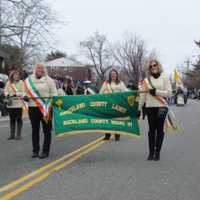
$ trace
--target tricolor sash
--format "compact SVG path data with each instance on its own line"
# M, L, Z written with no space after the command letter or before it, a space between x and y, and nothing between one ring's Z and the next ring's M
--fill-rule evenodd
M178 130L180 126L176 119L175 115L171 109L169 108L168 104L164 98L160 96L156 95L157 96L153 96L156 100L160 102L163 107L167 107L168 109L168 113L166 117L164 125L164 129L169 132L170 131L174 130ZM146 80L146 78L143 82L145 91L146 90L149 90L149 86L150 84L152 88L155 88L152 84L150 80L150 77L149 80Z
M104 88L103 89L102 93L113 93L113 90L110 84L106 81L105 81L103 85Z
M26 89L28 93L31 98L35 103L36 105L40 110L44 117L45 118L49 117L50 112L52 108L51 98L50 100L50 98L42 97L42 96L37 89L32 81L30 77L28 78L24 81L24 82Z
M155 95L157 96L153 96L156 100L160 102L162 106L166 106L167 108L168 105L164 98L160 97L162 96ZM150 84L152 88L154 88L150 82L148 81L145 79L143 82L145 90L149 90L150 88L149 89L149 85ZM150 83L148 85L148 82Z
M23 111L28 112L28 105L24 100L20 93L18 87L17 89L16 85L10 82L9 81L9 85L13 91L14 95L19 98L20 102L21 101L23 105L22 109L23 107Z

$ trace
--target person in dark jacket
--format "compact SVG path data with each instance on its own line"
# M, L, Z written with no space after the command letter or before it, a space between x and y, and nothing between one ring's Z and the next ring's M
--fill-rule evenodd
M63 88L64 92L68 95L73 95L74 94L73 90L73 86L72 81L71 79L66 79L68 80L64 83Z

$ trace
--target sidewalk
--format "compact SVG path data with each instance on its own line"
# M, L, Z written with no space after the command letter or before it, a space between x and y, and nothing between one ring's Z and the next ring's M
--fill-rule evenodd
M9 120L9 116L1 116L0 114L0 122L3 121L8 121Z
M0 116L0 122L7 121L9 121L9 116L8 115L6 116L1 116L1 113ZM23 117L23 120L27 120L28 118L28 114L25 114L27 115Z

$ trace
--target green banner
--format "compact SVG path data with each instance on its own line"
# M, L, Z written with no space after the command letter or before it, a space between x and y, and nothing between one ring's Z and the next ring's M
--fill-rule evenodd
M130 91L130 92L103 94L92 95L84 96L64 96L60 97L58 96L53 98L54 112L55 135L70 134L96 133L124 134L134 136L140 136L138 121L136 115L138 108L138 102L136 101L137 93Z

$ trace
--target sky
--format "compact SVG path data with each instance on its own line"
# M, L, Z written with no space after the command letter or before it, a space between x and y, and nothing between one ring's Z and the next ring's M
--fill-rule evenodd
M66 22L66 25L58 28L54 31L54 36L56 39L56 49L64 51L68 54L80 54L79 42L87 38L97 31L106 35L109 41L120 41L125 32L131 33L138 36L145 41L146 47L149 50L155 50L158 54L161 62L165 70L169 73L175 68L183 63L190 57L192 59L200 53L199 49L194 45L194 40L200 40L200 14L199 10L200 4L200 0L48 0L54 10L57 14L59 18Z

